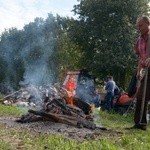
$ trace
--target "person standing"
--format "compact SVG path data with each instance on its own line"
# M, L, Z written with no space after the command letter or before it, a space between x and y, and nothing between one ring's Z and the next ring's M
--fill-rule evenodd
M114 95L114 91L116 87L116 84L114 80L113 81L113 76L109 76L108 75L107 80L105 87L106 92L105 101L106 102L104 108L105 109L109 111L113 109L113 103Z
M140 86L136 96L137 100L135 109L134 118L134 126L127 129L132 129L136 128L137 129L146 130L147 128L147 117L148 102L150 99L150 61L149 48L147 48L148 40L148 39L150 36L150 21L149 17L145 16L143 16L138 18L136 23L137 29L140 33L140 35L137 40L135 47L136 54L137 54L139 59L138 63L137 72L137 78L140 82ZM142 74L142 70L147 68L148 72L148 76L147 77ZM146 90L144 90L144 85L146 88ZM145 78L147 79L145 83L145 80L144 82ZM144 92L146 92L144 97ZM144 99L142 98L145 97Z

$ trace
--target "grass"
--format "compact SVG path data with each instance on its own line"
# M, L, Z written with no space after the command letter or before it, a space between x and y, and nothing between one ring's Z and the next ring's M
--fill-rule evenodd
M128 127L129 127L133 125L133 114L129 114L129 115L125 117L115 113L108 113L104 111L99 111L98 114L100 117L98 121L96 122L100 122L103 126L110 128L114 131L119 131L123 133L121 134L117 134L111 135L111 133L108 133L102 134L102 138L97 140L89 140L81 142L77 142L77 141L65 138L60 135L52 135L41 133L30 133L28 130L24 129L21 130L13 128L9 128L4 124L0 124L0 149L3 150L37 150L71 150L99 150L97 149L104 150L149 150L150 148L150 129L146 130L148 131L136 130L128 131L123 128ZM16 107L12 106L7 106L0 104L0 116L14 116L18 117L26 112L26 110L22 110ZM98 133L94 132L96 133L94 134L100 134ZM102 132L104 131L99 131Z
M6 105L2 105L1 103L0 108L0 116L16 116L16 117L24 114L28 111L27 110L26 108L22 108L20 109L19 107L15 107Z

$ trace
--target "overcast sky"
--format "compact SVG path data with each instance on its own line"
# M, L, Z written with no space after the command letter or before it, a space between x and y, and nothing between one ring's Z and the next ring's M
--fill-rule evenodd
M13 27L15 27L18 29L22 29L24 25L29 23L30 22L35 21L33 20L37 17L41 17L45 19L47 18L49 12L55 15L56 13L60 15L61 16L73 16L73 12L70 11L73 9L73 5L78 4L77 0L0 0L0 33L6 29Z

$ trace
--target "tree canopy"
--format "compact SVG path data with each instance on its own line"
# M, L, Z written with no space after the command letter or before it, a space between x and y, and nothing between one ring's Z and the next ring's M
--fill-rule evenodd
M137 64L137 59L134 50L134 44L138 34L135 27L135 23L138 16L145 15L149 15L149 0L78 0L78 4L74 6L73 10L77 18L62 17L58 15L53 17L53 14L49 14L45 20L42 18L35 18L35 20L24 26L23 30L17 30L16 28L12 28L3 32L0 39L0 51L1 49L0 58L0 82L6 83L14 86L14 87L18 85L19 81L23 80L35 84L44 84L57 82L59 78L63 78L65 72L71 70L79 70L86 67L91 73L101 81L108 75L113 75L117 83L122 87L126 87Z
M134 51L134 46L135 38L137 35L135 25L136 20L139 15L147 15L149 8L147 0L101 0L79 0L81 4L74 6L74 12L79 15L78 21L75 25L75 27L73 35L74 35L73 40L81 45L84 56L84 65L87 65L92 72L101 78L109 74L112 74L118 82L123 82L120 84L124 85L126 80L126 76L130 74L134 69L136 65L136 57Z

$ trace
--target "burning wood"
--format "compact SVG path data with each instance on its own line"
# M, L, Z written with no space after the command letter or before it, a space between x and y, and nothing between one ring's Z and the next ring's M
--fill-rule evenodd
M68 96L66 92L62 87L56 86L49 86L37 88L38 87L29 86L31 87L25 87L21 88L21 90L15 92L5 97L5 100L8 100L13 99L13 100L16 104L26 102L31 106L31 103L33 103L38 107L30 107L27 114L22 116L17 120L15 121L23 123L38 121L50 121L62 123L67 124L78 127L83 127L91 129L93 129L97 128L95 123L94 123L92 114L91 113L91 105L75 97L73 99L73 105L67 104L67 100ZM101 128L99 129L103 129L105 128Z
M46 119L47 117L48 121L50 119L55 121L56 122L63 123L78 127L85 127L91 129L95 129L96 127L96 126L92 121L88 120L87 119L80 116L70 116L63 114L50 113L49 111L49 113L36 111L32 110L29 110L29 112L34 114L37 115L44 117Z
M78 127L85 127L91 129L95 129L96 127L96 126L93 121L92 115L88 114L88 115L85 114L83 110L75 106L70 105L66 104L65 100L61 99L54 99L44 103L42 109L38 110L34 110L30 109L28 110L28 114L24 115L19 119L18 118L17 122L23 122L21 123L37 121L38 119L41 120L50 120L56 122L63 123ZM83 105L82 106L83 108Z

